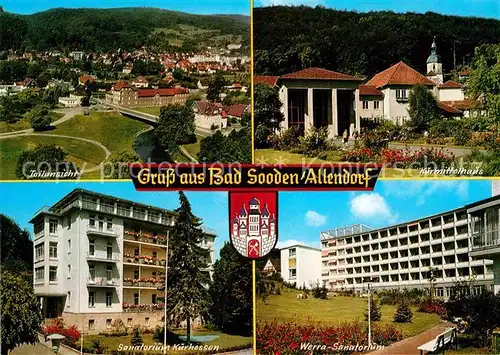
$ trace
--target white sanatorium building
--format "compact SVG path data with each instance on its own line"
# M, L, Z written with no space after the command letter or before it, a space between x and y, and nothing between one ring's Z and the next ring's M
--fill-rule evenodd
M284 281L295 284L298 287L305 287L310 289L317 284L321 284L321 271L320 267L321 257L321 250L307 246L301 245L295 245L284 248L282 248L280 252L281 266L281 275Z
M423 288L429 286L428 273L430 267L436 268L436 296L447 298L450 294L450 288L455 281L475 275L475 287L477 292L485 288L500 292L500 196L494 196L463 207L409 222L373 230L365 226L360 225L326 231L321 233L322 257L322 281L331 290L351 289L359 293L364 292L369 284L376 289L405 288Z
M97 332L109 328L115 320L121 319L128 328L138 325L152 327L163 324L164 293L157 288L164 286L166 258L166 238L174 226L174 212L81 189L75 189L51 207L45 207L38 211L30 222L34 224L34 292L41 300L45 318L63 317L67 324L78 324L80 329L90 332ZM216 232L204 230L205 236L200 246L207 250L204 260L208 266L204 271L211 275L215 255L214 244Z

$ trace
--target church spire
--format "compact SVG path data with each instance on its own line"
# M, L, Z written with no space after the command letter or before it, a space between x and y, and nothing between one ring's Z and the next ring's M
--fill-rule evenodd
M435 55L437 54L436 41L436 35L435 37L434 35L433 40L431 47L431 55Z

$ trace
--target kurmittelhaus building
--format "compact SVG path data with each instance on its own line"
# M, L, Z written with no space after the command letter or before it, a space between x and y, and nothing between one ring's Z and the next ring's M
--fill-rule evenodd
M446 298L450 296L450 289L457 280L474 279L474 292L481 292L481 288L500 292L500 194L456 209L409 222L376 229L372 229L364 225L357 225L325 231L320 234L322 254L322 280L330 290L353 290L357 293L365 293L369 285L373 289L429 288L429 270L433 269L433 275L436 279L435 286L436 296Z
M34 291L41 301L45 318L62 317L66 324L77 324L79 328L91 333L111 329L115 321L120 320L128 327L138 326L152 328L163 324L164 306L164 287L167 261L166 241L170 232L174 229L174 212L82 189L75 189L52 206L40 209L30 221L34 226ZM203 257L206 267L202 270L212 276L215 256L214 241L217 233L204 228L204 237L200 245L206 252Z

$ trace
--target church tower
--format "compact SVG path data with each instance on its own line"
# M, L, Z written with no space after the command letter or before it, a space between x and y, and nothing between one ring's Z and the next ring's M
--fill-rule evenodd
M443 70L441 57L437 54L436 37L434 36L433 42L431 46L431 53L427 59L427 77L431 80L438 84L442 84L444 79L443 76Z

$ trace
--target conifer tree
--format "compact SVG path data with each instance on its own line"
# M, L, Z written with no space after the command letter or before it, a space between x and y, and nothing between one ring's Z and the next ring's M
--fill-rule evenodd
M377 300L374 300L372 297L370 307L370 321L379 321L381 318L381 310ZM366 311L365 314L365 320L368 320L368 311Z
M131 345L136 346L140 346L143 342L140 332L138 327L135 327L133 331L133 334L131 340Z
M191 206L183 191L179 192L180 207L176 210L175 227L170 234L169 249L169 259L167 302L167 316L170 323L176 326L186 320L187 331L186 336L189 345L191 334L190 329L192 320L198 317L207 306L210 279L209 275L200 269L208 267L203 260L209 252L199 246L204 236L201 226L201 220L192 213Z
M399 323L408 323L412 322L412 320L413 314L409 304L407 302L403 302L401 303L400 303L394 316L393 321Z

